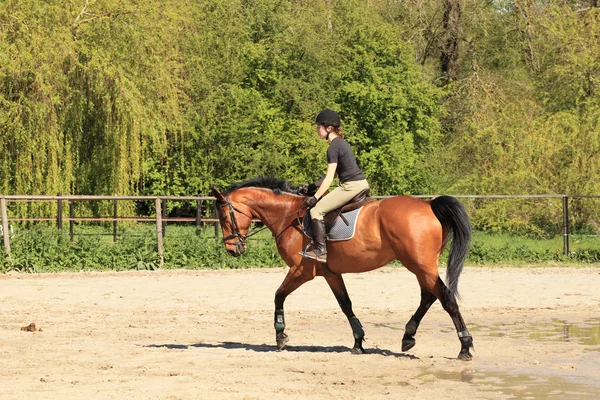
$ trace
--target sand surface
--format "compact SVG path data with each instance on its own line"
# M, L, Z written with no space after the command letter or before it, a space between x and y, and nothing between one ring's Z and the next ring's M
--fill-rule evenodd
M413 275L402 268L387 268L363 274L344 276L356 313L366 332L365 355L351 355L352 331L323 278L309 282L288 297L285 306L289 349L276 352L273 324L273 296L287 269L204 271L185 270L145 272L44 274L0 274L0 399L378 399L417 398L421 399L600 398L600 268L493 268L465 267L460 284L461 312L474 338L475 349L471 363L455 360L461 347L450 319L438 302L434 304L418 329L416 346L405 354L400 350L404 326L419 304L419 287ZM28 324L35 323L37 332L22 331Z

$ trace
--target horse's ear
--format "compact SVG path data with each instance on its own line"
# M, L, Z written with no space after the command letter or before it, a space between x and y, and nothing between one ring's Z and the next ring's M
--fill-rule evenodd
M222 193L219 191L216 185L211 186L211 190L213 194L219 202L226 202L226 200Z

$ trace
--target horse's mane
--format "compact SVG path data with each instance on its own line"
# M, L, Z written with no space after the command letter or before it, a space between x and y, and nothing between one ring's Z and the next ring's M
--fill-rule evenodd
M275 193L280 194L281 192L285 192L294 194L298 194L299 187L293 185L285 180L274 177L263 176L249 179L245 181L231 184L226 190L224 194L228 194L238 189L248 187L253 187L272 189Z

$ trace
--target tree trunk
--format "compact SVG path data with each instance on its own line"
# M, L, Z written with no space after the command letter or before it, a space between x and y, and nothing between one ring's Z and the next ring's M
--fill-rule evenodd
M536 71L537 70L535 61L533 43L533 26L529 16L526 9L520 5L520 1L514 0L514 6L516 11L520 13L523 19L525 26L524 28L519 28L521 32L523 38L526 43L525 49L526 57L528 63L532 71Z
M442 84L445 85L452 81L456 80L458 74L459 64L459 30L461 14L460 0L444 0L444 14L443 18L444 32L444 36L440 60L441 66Z

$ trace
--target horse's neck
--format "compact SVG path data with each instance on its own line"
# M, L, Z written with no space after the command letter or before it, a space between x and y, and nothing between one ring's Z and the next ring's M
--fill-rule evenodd
M295 219L298 215L294 212L301 210L303 202L301 198L287 193L276 194L269 190L261 190L258 195L250 196L245 196L244 203L251 208L256 216L275 234L282 229L282 225L289 225L289 220Z

